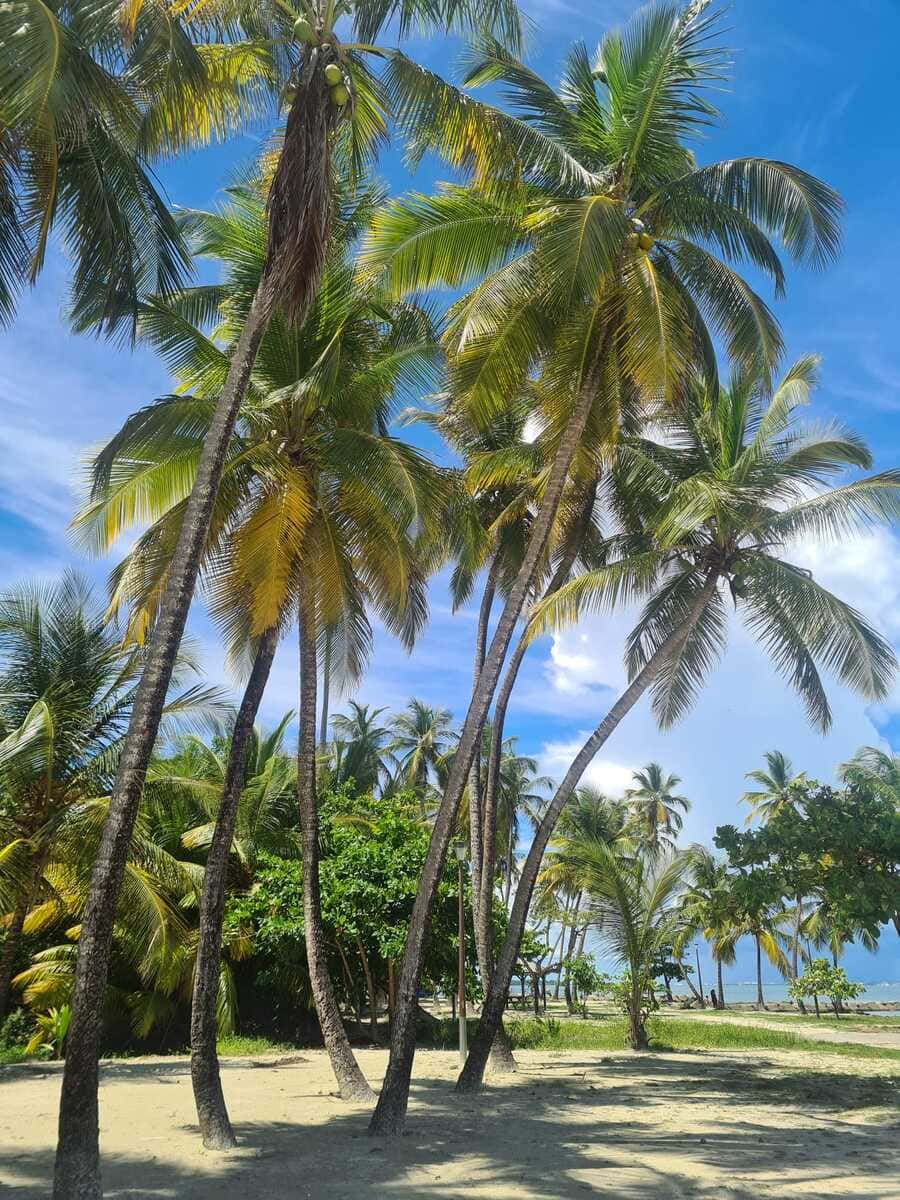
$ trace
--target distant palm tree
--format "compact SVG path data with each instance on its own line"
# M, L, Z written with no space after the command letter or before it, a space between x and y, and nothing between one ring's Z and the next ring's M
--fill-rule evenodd
M390 725L378 725L378 718L387 710L383 707L373 709L368 705L350 701L348 714L338 713L332 719L332 728L337 736L331 744L332 758L330 769L333 782L337 785L352 780L360 792L373 792L390 776L385 759L391 733Z
M659 763L651 762L646 767L633 773L634 786L625 791L624 797L629 807L635 835L644 849L652 855L674 850L677 837L683 826L683 818L681 814L689 812L690 804L686 797L676 794L674 790L682 780L675 774L666 775Z
M451 743L452 729L452 715L449 710L430 706L414 697L408 703L405 711L394 716L390 724L391 734L388 750L396 765L393 784L411 789L419 799L421 817L426 817L429 798L442 761Z
M806 772L795 773L791 761L779 750L765 752L766 769L757 769L747 773L745 777L759 785L759 789L744 792L740 799L749 805L751 810L746 819L747 823L756 818L765 823L788 805L797 802L799 795L797 790L807 783Z
M732 935L737 913L735 899L730 886L730 877L726 863L718 860L711 852L702 847L693 847L694 857L689 881L681 900L681 910L685 926L674 945L678 948L690 941L697 932L706 939L716 966L717 980L717 1004L723 1009L726 1005L722 967L735 961L735 942Z

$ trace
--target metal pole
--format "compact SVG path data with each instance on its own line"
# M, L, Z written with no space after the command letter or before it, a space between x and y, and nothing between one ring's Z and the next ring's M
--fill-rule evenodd
M465 920L463 864L461 858L458 862L459 881L458 932L459 949L458 964L458 1002L459 1024L459 1056L460 1068L464 1066L467 1056L467 1040L465 970Z

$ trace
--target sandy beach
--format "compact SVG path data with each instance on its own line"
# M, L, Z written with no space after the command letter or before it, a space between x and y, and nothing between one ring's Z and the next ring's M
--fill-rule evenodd
M366 1134L367 1110L337 1100L327 1060L322 1052L305 1051L288 1059L229 1060L223 1064L224 1080L241 1146L228 1156L204 1152L198 1140L186 1059L149 1059L105 1064L102 1072L101 1119L105 1196L215 1200L427 1200L459 1198L560 1200L590 1194L615 1199L840 1197L900 1200L898 1083L896 1063L809 1054L761 1053L620 1054L523 1052L518 1075L495 1079L480 1097L459 1100L449 1088L457 1067L454 1053L422 1051L417 1057L407 1135L395 1142L372 1141ZM51 1175L60 1071L56 1065L32 1064L0 1071L0 1192L25 1200L46 1196ZM365 1051L359 1056L370 1080L377 1085L386 1062L383 1052Z

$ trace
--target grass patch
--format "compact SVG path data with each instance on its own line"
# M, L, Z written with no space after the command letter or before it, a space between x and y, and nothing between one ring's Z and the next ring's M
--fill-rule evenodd
M789 1026L803 1023L824 1028L853 1031L880 1030L892 1030L900 1033L900 1016L894 1018L875 1015L871 1017L860 1017L853 1014L837 1017L832 1013L823 1013L818 1019L811 1008L805 1015L799 1012L789 1013L782 1012L713 1010L709 1009L691 1010L689 1017L681 1018L692 1020L698 1017L710 1018L727 1022L731 1019L747 1017L764 1022Z
M297 1046L291 1044L279 1042L260 1036L244 1036L234 1035L218 1040L217 1045L217 1051L220 1057L242 1057L274 1052L284 1054L296 1051Z
M651 1050L735 1050L758 1049L800 1051L850 1057L900 1060L900 1051L881 1047L819 1041L784 1030L717 1022L713 1023L697 1022L691 1019L651 1018L648 1024ZM625 1046L626 1021L621 1016L598 1021L523 1020L509 1023L508 1030L514 1048L546 1050L622 1050ZM447 1039L447 1048L452 1048L456 1041L452 1037Z

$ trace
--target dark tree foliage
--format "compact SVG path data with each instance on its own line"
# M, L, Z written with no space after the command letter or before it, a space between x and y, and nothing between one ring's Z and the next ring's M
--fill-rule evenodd
M841 929L863 929L873 938L878 938L882 927L900 913L900 813L893 802L855 784L841 790L811 782L804 790L802 804L786 805L763 826L743 831L729 825L717 827L714 843L728 854L729 864L739 871L732 884L749 910L779 901L783 896L818 896L827 908L832 922Z

